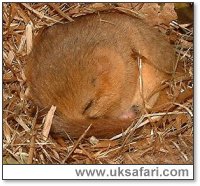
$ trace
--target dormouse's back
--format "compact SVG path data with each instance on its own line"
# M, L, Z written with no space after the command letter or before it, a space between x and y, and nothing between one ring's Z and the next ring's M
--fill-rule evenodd
M123 14L117 13L100 13L99 15L95 14L79 17L73 22L65 25L57 24L43 31L43 32L39 38L40 41L33 50L33 56L39 58L48 58L50 59L55 58L64 57L69 54L73 54L73 59L79 59L91 54L95 47L105 47L114 49L117 52L127 61L130 57L130 53L133 51L146 58L150 63L154 65L159 69L168 73L173 73L175 59L173 50L169 43L161 36L161 33L150 27L140 19L138 18Z

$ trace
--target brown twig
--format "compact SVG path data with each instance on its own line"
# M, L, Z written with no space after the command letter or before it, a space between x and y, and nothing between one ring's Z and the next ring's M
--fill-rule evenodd
M74 145L72 149L68 155L67 154L66 159L65 157L62 163L64 164L71 156L79 144L80 142L85 136L91 127L92 125L91 123L86 130L84 132L79 138Z

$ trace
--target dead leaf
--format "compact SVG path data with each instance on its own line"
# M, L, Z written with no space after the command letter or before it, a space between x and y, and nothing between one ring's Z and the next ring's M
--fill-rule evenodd
M188 122L188 118L187 115L183 114L179 114L181 115L177 115L176 119L173 125L177 130L181 129L181 128L183 124Z
M31 52L33 43L32 39L33 39L32 27L32 23L30 22L29 22L26 27L26 41L27 51L27 55Z
M91 144L96 145L98 142L99 144L99 141L96 137L92 136L91 136L89 140Z
M23 50L25 45L26 40L26 36L24 34L21 38L20 42L17 53L22 53Z
M158 25L162 24L169 25L170 22L177 19L177 15L174 9L174 3L165 3L165 5L164 5L162 10L159 15L159 21Z
M144 15L144 19L151 25L154 26L162 24L169 25L169 23L173 20L177 19L177 15L174 9L174 3L166 3L162 6L157 3L144 3L142 7L138 12L143 14Z
M18 122L18 123L26 132L30 132L30 129L27 125L22 119L21 117L18 117L14 119Z
M105 3L92 3L89 7L94 9L98 9L104 7L105 7Z
M43 140L46 141L48 137L52 123L53 118L55 110L56 110L56 107L52 105L46 116L43 129L42 132Z
M118 142L116 141L108 140L105 140L101 141L92 147L97 148L104 148L113 147L118 145Z
M187 41L183 39L180 39L181 45L181 47L186 49L191 48L192 48L193 44L192 42Z
M11 142L11 131L8 123L6 123L8 122L4 120L3 125L3 133L6 139L6 142L9 143Z
M9 51L7 60L5 61L10 67L12 64L12 62L15 56L14 52L12 50L10 51Z

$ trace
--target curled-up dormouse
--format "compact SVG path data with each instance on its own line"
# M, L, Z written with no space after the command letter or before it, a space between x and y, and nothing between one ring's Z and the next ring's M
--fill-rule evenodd
M175 54L173 48L158 31L150 27L141 19L122 13L100 13L77 17L74 22L66 24L57 24L45 29L37 38L32 50L27 59L25 70L30 95L35 104L42 108L46 108L54 105L57 107L52 126L52 132L65 135L67 133L73 137L78 137L92 124L87 134L100 137L110 137L124 131L132 122L136 115L136 106L140 107L143 103L161 82L171 77L174 69L175 61ZM156 94L145 103L152 108L160 95ZM142 82L142 93L141 90L141 80Z

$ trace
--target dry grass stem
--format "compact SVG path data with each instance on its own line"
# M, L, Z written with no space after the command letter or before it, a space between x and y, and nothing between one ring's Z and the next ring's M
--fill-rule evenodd
M43 140L46 141L48 137L50 130L54 114L54 113L56 109L56 107L52 105L50 109L45 118L45 120L43 130L42 132Z
M63 161L62 163L65 163L70 157L78 146L81 141L85 136L89 130L91 128L92 124L90 125L89 126L79 138L74 145L71 151L70 152Z

